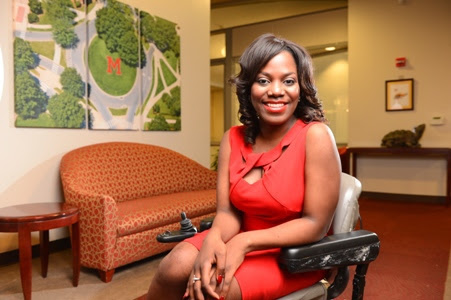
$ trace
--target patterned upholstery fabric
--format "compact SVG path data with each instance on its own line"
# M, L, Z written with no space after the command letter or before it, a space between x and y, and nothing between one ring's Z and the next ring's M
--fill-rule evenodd
M136 143L112 142L92 145L76 149L63 156L60 167L60 173L66 202L76 206L80 209L80 241L81 248L80 259L83 266L104 271L113 270L117 267L169 250L174 244L161 244L156 241L156 235L167 230L176 230L180 228L180 213L184 210L195 226L199 226L200 220L215 213L216 199L216 173L177 152L158 146Z

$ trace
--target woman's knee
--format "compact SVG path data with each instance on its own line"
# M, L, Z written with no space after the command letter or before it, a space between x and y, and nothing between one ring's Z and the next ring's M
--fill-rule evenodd
M227 297L227 299L240 300L242 299L242 296L240 287L238 282L234 276L233 279L231 283Z
M187 243L182 242L175 246L163 259L160 263L158 268L157 275L160 280L176 282L182 281L186 281L192 269L193 265L199 251L192 245Z

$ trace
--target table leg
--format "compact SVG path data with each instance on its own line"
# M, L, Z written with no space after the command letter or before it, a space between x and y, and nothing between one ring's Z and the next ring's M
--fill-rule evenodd
M43 278L47 277L48 266L49 246L49 230L42 230L44 231L40 231L40 249L41 269L41 274Z
M72 223L71 241L72 246L73 266L73 287L77 287L79 282L80 268L80 247L79 226L79 222L77 222L73 224Z
M31 248L31 233L28 228L25 224L19 228L18 234L19 240L19 250L20 270L21 280L24 297L25 300L31 300L32 280L32 268L31 261L32 257Z

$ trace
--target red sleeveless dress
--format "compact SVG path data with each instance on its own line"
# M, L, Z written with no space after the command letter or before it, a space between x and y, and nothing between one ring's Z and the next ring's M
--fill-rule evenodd
M230 177L230 200L236 208L242 212L242 231L249 231L269 228L302 216L304 196L304 174L306 133L310 126L315 123L305 124L299 119L286 134L278 146L267 152L261 153L253 153L251 145L247 145L244 141L244 126L238 126L232 127L229 134L231 149L229 169ZM325 271L291 274L280 268L278 264L278 256L280 252L280 248L257 251L247 254L244 261L235 274L241 290L243 300L250 299L264 299L273 300L313 284L325 277ZM261 166L264 170L263 178L252 184L248 184L243 178L251 169ZM203 232L187 240L199 249L207 232Z

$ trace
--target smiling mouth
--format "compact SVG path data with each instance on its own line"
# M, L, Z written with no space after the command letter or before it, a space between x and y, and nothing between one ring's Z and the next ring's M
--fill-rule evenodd
M266 103L265 105L270 107L273 108L280 108L284 106L286 104L282 103Z
M264 103L264 105L267 111L271 113L278 113L284 111L286 107L286 104L284 103Z

